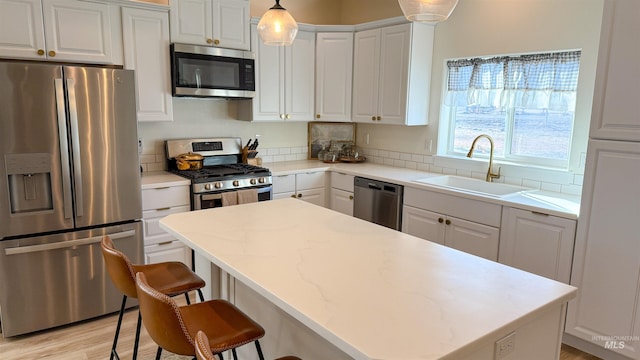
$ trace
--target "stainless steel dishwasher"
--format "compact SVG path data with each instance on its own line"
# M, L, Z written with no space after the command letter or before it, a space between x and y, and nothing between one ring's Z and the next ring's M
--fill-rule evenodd
M353 216L365 220L397 230L401 230L401 222L403 187L404 186L360 177L354 177L354 205Z

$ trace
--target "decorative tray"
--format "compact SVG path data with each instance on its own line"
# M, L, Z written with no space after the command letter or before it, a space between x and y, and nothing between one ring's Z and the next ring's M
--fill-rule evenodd
M339 160L340 162L355 163L365 162L366 158L361 156L356 158L354 157L340 157Z

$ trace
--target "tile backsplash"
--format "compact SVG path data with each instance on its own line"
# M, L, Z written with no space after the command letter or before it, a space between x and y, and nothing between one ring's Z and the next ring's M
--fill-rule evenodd
M362 152L367 158L367 162L396 167L406 168L436 173L484 179L487 168L487 160L477 160L459 159L419 154L415 154L368 148L362 148ZM573 195L580 195L582 190L583 175L550 169L524 167L506 164L495 164L494 167L501 167L501 178L493 181ZM295 147L261 148L259 156L265 164L276 162L306 160L308 149L305 145ZM163 151L161 154L143 153L140 158L143 171L155 171L166 170L166 160Z

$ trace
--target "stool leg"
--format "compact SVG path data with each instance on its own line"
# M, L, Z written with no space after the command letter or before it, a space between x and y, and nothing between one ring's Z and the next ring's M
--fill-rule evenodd
M184 294L186 299L187 305L190 305L190 301L188 292L185 292Z
M260 360L264 360L264 358L258 339L257 341L256 339L255 344L259 357Z
M154 359L159 360L160 360L162 352L162 348L160 347L159 346L156 354L156 358Z
M137 358L137 354L140 336L141 324L142 323L140 311L139 310L138 317L136 331L134 346L133 355L132 360L136 360Z
M205 300L202 292L201 289L197 289L197 291L199 295L201 302L204 302Z
M234 347L232 350L232 353L234 360L238 360L236 350Z
M224 360L223 354L221 353L216 354L219 356L220 360Z
M113 342L110 356L110 360L114 360L114 357L119 360L119 357L116 350L117 342L122 321L126 302L127 296L123 294L123 299L119 315L118 321L114 338Z

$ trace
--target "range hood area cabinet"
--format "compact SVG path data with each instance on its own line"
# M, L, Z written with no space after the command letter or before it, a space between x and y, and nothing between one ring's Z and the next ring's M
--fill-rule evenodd
M62 62L63 61L102 64L122 64L121 50L122 46L121 36L112 30L113 25L119 26L119 6L93 2L62 0L30 0L12 1L0 0L0 13L3 19L0 23L0 31L2 38L0 45L0 57L4 58Z
M311 121L314 117L315 83L315 32L300 29L292 45L284 47L265 45L258 36L256 24L251 24L251 30L252 48L255 53L255 66L256 96L249 100L241 100L238 109L238 118L243 120L258 121Z
M409 23L356 32L354 43L354 67L352 109L352 120L355 122L403 125L426 125L428 121L428 112L434 31L434 26L420 23Z
M170 0L171 26L171 42L244 50L250 50L250 0Z

